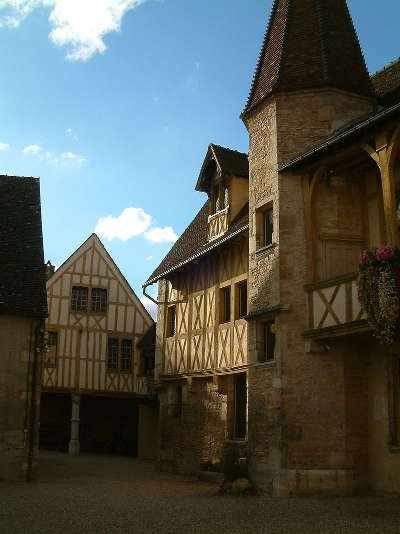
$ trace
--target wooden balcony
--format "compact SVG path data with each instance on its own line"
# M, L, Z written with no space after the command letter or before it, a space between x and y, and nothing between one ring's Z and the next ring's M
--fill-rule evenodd
M323 281L305 286L305 289L308 295L308 320L309 327L304 334L306 338L313 339L323 339L362 332L370 331L371 329L366 320L358 300L358 292L357 283L358 273L353 272L336 278Z
M228 230L228 208L226 208L208 217L208 237L209 241L213 240L219 237Z

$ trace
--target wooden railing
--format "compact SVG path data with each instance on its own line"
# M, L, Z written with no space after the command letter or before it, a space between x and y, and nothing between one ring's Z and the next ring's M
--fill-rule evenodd
M214 214L209 216L208 223L209 224L208 231L208 239L212 240L217 238L227 231L228 225L228 210L227 208Z
M358 273L349 273L349 274L305 286L305 289L308 295L308 320L309 326L304 335L308 338L324 338L355 333L361 331L366 331L370 329L365 319L365 315L362 310L358 300L358 292L357 283Z

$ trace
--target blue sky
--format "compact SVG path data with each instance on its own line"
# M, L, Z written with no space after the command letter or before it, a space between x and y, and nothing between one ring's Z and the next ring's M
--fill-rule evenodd
M168 0L0 0L0 95L0 173L40 177L45 256L58 266L97 228L106 247L136 292L140 297L141 286L191 220L205 199L194 187L208 144L214 142L237 150L248 151L247 131L238 117L246 100L271 7L271 0L214 0L210 1ZM398 0L387 0L378 4L361 0L350 0L349 4L370 72L374 72L400 55L400 5Z

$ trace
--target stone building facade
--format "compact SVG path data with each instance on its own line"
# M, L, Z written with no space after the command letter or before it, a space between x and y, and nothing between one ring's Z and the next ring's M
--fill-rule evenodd
M237 439L247 445L251 477L258 486L279 495L316 492L350 493L367 490L400 492L400 422L399 347L383 347L375 340L357 298L357 270L361 251L382 245L399 246L400 136L398 121L400 106L400 64L398 60L370 78L345 0L275 0L247 104L241 116L249 132L248 176L247 191L235 189L227 176L240 176L238 156L235 169L225 173L220 154L210 146L196 188L208 194L208 220L198 215L145 285L159 281L159 312L157 332L156 365L161 401L161 435L160 462L179 470L194 471L204 459L218 454L225 440L236 440L230 429L237 424L245 405L247 431ZM235 345L232 341L225 353L230 365L218 358L224 328L222 320L225 277L205 278L206 264L212 264L211 273L234 268L236 249L246 250L242 274L247 279L246 313L240 317L246 324L246 342L240 367L235 365ZM203 348L203 360L196 360L196 337L185 334L186 346L168 323L169 308L176 305L176 321L188 310L186 325L192 324L197 291L204 293L204 317L211 313L215 318L214 361L207 360L207 328L198 342ZM236 235L231 207L233 197L242 199L246 228ZM241 281L234 272L230 276L232 310L237 308L235 283ZM244 403L238 378L242 373L247 379L247 397ZM207 297L208 291L215 296L216 311ZM240 246L229 237L240 235ZM217 240L213 231L218 218ZM168 361L178 364L168 368Z
M34 477L36 467L37 438L40 396L40 373L42 356L44 325L47 310L41 217L39 180L34 178L0 176L0 376L0 480L15 480Z

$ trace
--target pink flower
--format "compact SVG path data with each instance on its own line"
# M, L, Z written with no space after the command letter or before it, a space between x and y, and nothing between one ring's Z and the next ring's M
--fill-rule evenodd
M364 250L362 253L360 261L360 265L362 266L366 266L370 263L370 259L368 251Z
M376 257L379 262L382 262L387 261L393 258L395 254L393 248L390 246L383 246L379 248L378 248L376 252Z

